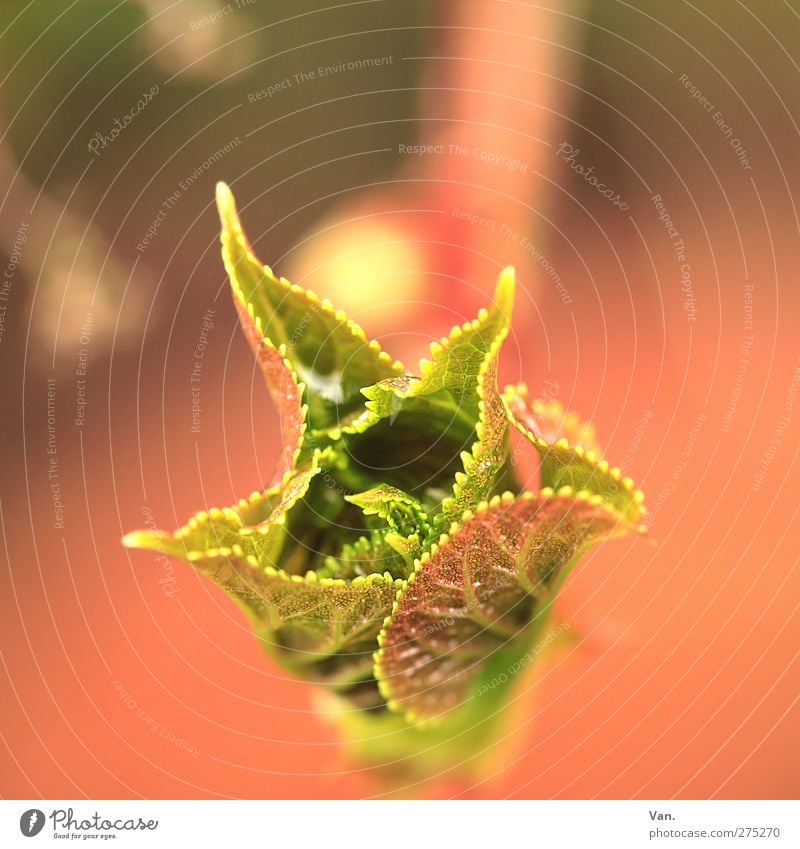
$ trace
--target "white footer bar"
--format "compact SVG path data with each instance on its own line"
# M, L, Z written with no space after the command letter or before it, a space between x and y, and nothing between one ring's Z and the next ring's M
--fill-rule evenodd
M800 803L793 801L450 801L66 801L0 801L0 846L103 844L118 847L203 847L274 846L319 849L342 846L348 849L406 849L410 846L494 849L505 847L531 847L640 849L644 847L753 847L800 848Z

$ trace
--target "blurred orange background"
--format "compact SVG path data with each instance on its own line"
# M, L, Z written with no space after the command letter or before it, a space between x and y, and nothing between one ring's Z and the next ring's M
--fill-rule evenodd
M0 189L5 305L0 346L5 404L0 512L2 526L0 794L14 798L325 798L413 795L536 798L792 798L800 791L798 464L800 401L798 157L800 16L787 4L536 3L364 3L338 7L274 3L164 3L5 5L0 13L1 124ZM330 297L407 364L487 301L501 266L517 265L518 303L501 376L551 394L595 423L606 452L646 492L651 539L605 545L581 561L560 594L559 612L579 636L515 692L513 732L482 782L449 777L421 786L377 778L351 762L310 686L286 677L262 651L232 601L188 567L120 547L121 534L150 522L172 530L198 509L233 502L270 479L278 451L277 420L236 320L218 250L212 186L220 178L231 183L257 254L281 273ZM202 366L199 430L193 433L190 373L208 309L214 312ZM95 133L106 135L154 84L159 93L97 154L88 146ZM578 163L620 196L616 205L576 169ZM431 154L403 153L405 145L433 145Z

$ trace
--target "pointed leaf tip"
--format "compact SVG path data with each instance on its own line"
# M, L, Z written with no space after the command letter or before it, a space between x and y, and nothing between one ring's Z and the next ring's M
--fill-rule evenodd
M175 545L172 535L166 533L162 531L146 530L138 530L126 534L122 539L122 545L127 548L132 549L146 550L172 554L175 550Z
M123 535L121 542L124 547L129 548L140 548L139 540L139 536L140 532L131 532Z
M147 549L152 547L155 541L152 532L146 531L136 531L125 534L122 538L122 545L127 548L136 549Z
M221 238L223 242L227 233L235 239L244 243L243 248L249 252L249 245L244 238L244 234L239 217L235 199L231 190L227 183L220 181L216 185L216 204L222 230Z
M216 182L216 203L220 218L224 224L227 217L232 210L235 215L235 202L230 187L223 181Z
M510 321L513 308L515 292L516 275L514 266L509 265L502 270L497 281L494 298L496 307L502 312L508 321Z
M272 361L280 358L294 383L303 386L301 403L307 405L308 427L311 431L326 431L345 426L365 413L364 400L360 389L401 373L404 368L382 352L378 342L368 340L361 328L327 301L283 278L279 278L255 256L240 221L233 196L228 186L221 182L217 184L217 201L222 227L221 238L223 259L230 279L237 308L251 348L265 367L264 356ZM266 373L268 384L280 397L282 379L278 382ZM270 346L277 352L275 356L263 354L265 345ZM283 369L275 365L274 372L283 376Z
M631 479L624 476L619 468L612 468L607 461L600 459L594 429L591 425L580 421L576 414L565 411L557 401L528 400L525 384L507 387L503 395L503 403L509 420L531 443L541 458L540 472L541 486L558 491L567 485L576 491L586 490L596 495L619 512L630 522L635 523L642 514L643 496L635 488Z

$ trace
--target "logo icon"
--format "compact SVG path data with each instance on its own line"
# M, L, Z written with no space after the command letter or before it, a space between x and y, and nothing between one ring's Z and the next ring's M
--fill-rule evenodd
M23 835L30 837L36 836L43 829L45 822L45 815L41 810L33 808L24 812L20 818L20 830Z

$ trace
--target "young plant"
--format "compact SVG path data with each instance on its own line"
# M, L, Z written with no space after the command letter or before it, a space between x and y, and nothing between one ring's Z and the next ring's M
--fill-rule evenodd
M375 762L406 760L422 772L464 760L487 745L511 693L515 674L539 652L557 590L581 554L597 541L641 531L642 494L601 456L591 427L553 401L529 400L524 385L497 389L498 356L508 331L514 296L514 269L502 270L491 307L431 346L431 355L413 376L328 302L276 275L254 256L243 233L229 187L218 184L217 201L222 224L222 252L242 326L281 415L281 467L271 485L232 506L199 513L174 533L144 530L126 535L124 545L167 553L200 570L238 602L265 647L280 665L332 694L346 736ZM522 449L539 454L539 489L525 492L516 479L517 458L509 450L509 429L520 430Z

